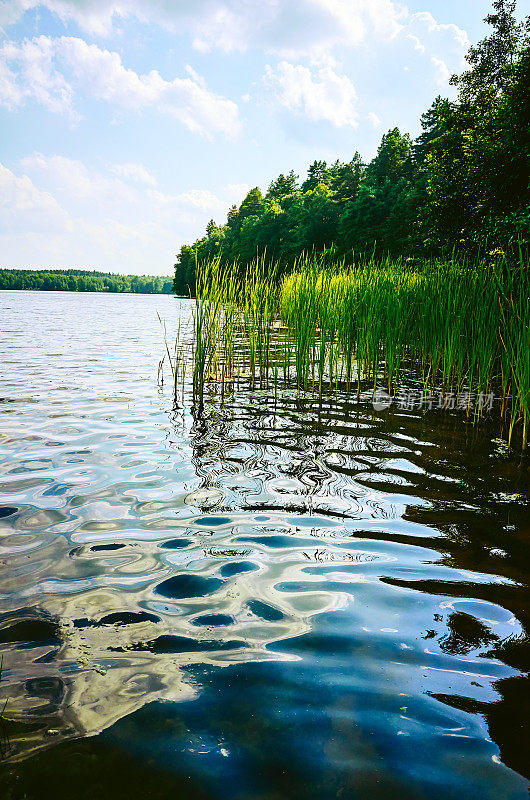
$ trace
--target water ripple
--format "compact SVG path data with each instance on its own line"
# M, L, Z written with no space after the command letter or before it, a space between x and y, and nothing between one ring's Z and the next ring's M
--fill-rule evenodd
M156 369L163 346L155 309L174 325L190 315L190 303L169 298L86 296L81 316L78 296L60 296L61 313L48 320L49 296L6 292L1 298L7 323L0 341L4 367L0 422L0 652L4 660L0 696L7 701L7 763L33 763L29 757L62 743L141 722L145 731L158 718L151 701L205 702L222 720L223 736L203 731L187 748L183 769L193 772L197 754L223 759L247 752L252 740L265 744L270 729L284 736L281 717L297 720L300 749L292 749L289 770L309 770L317 777L306 797L329 797L335 776L377 776L383 794L358 796L399 796L404 785L414 797L464 796L517 798L526 794L520 727L525 720L513 689L528 668L528 608L527 604L528 484L516 459L497 458L487 430L471 431L457 418L429 423L421 413L377 412L342 395L317 402L308 394L243 388L223 403L213 394L200 414L174 405L169 391L156 387ZM252 733L237 715L247 702L262 722ZM170 735L156 734L158 752L173 752ZM233 673L247 686L246 700L234 689ZM143 734L122 734L133 752ZM70 346L73 329L82 345ZM277 796L272 782L263 796ZM180 713L168 705L167 720Z

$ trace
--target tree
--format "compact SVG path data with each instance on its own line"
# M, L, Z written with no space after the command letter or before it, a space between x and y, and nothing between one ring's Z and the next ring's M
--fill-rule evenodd
M523 242L530 244L530 18L524 26L516 21L514 0L495 0L487 21L491 33L468 51L469 68L451 81L459 89L456 101L438 96L421 118L422 132L415 142L396 127L385 132L373 161L366 165L357 152L349 162L314 160L301 187L293 170L272 180L264 197L256 186L238 207L230 208L225 226L216 227L210 222L205 236L179 254L175 282L192 286L195 261L214 257L246 263L260 254L288 268L304 250L353 260L362 252L383 258L387 253L423 256L457 247L468 252L490 245L508 247Z
M432 109L425 156L429 205L427 215L435 239L473 249L490 244L501 245L508 240L495 221L509 210L511 214L521 207L526 208L529 202L527 178L514 177L515 169L528 177L528 88L528 38L514 17L514 0L494 0L494 12L484 19L493 29L489 35L470 49L467 58L470 68L459 76L453 76L452 83L459 88L458 102L440 102Z
M276 180L271 182L268 189L266 197L269 199L274 199L280 201L287 196L295 194L298 190L298 185L297 183L298 177L292 169L287 175L280 174Z
M518 23L515 16L516 0L494 0L493 5L494 13L487 15L484 21L493 28L492 32L475 46L471 46L466 57L470 69L461 74L452 76L451 83L458 87L460 103L475 105L499 96L510 79L510 71L517 59L524 36L524 24Z
M301 188L303 193L313 190L320 184L328 183L330 178L330 173L327 167L326 161L320 161L316 160L308 167L308 174L307 178L303 183Z
M394 183L402 178L411 178L413 172L412 149L412 142L409 134L402 135L397 127L396 127L383 136L375 158L368 166L366 172L366 179L377 188L381 189L385 182Z
M334 201L342 203L356 198L365 172L365 166L359 153L356 152L350 162L344 163L336 161L331 168L330 173L330 184Z

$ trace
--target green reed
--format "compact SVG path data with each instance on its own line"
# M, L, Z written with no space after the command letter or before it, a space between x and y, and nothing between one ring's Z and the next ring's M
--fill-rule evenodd
M470 398L464 410L476 420L482 416L485 404L470 401L493 394L501 400L500 411L510 442L516 427L521 429L522 447L526 448L530 413L530 271L522 256L515 266L500 254L491 254L486 261L471 263L460 260L431 261L412 267L404 260L369 263L348 267L341 263L330 266L313 257L302 256L291 273L279 281L277 268L269 269L263 258L245 268L216 261L197 266L197 301L194 313L193 386L195 398L202 399L205 385L226 391L243 377L262 386L277 385L281 375L285 384L294 381L299 388L321 393L340 386L348 390L356 386L358 395L366 380L375 389L382 380L390 395L409 380L420 381L425 395L442 394L449 409L452 405L451 397L466 395Z
M3 705L0 709L0 759L4 758L9 754L10 744L9 736L6 724L5 712L9 701L6 699ZM0 657L0 682L2 681L3 671L3 653Z

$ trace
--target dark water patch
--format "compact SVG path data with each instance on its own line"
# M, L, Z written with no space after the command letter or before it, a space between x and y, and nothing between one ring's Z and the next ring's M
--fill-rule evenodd
M285 615L278 609L265 602L258 600L251 600L246 604L250 611L258 617L269 622L278 622L285 619Z
M52 486L48 489L43 492L43 497L58 497L62 496L66 494L70 491L71 486L64 484L59 484L59 483Z
M102 617L98 624L101 625L126 625L137 624L143 622L152 622L157 623L160 621L160 617L147 612L139 611L141 612L115 612Z
M190 539L173 539L165 542L159 546L163 549L180 549L185 547L190 544Z
M2 506L0 506L0 518L4 518L15 514L19 511L18 507Z
M233 650L243 648L247 646L245 642L234 640L225 641L207 640L199 640L176 635L164 635L150 641L146 642L131 644L127 649L132 651L141 652L146 651L157 654L173 654L199 652L207 652ZM124 648L109 648L109 650L121 652Z
M25 690L29 696L48 701L53 706L60 703L65 693L66 688L63 680L55 677L39 677L30 679L25 682Z
M487 645L497 642L498 638L485 623L466 613L460 612L450 613L446 622L448 633L439 639L439 646L444 652L456 655L466 655L475 650Z
M10 623L2 622L2 626L0 629L0 643L11 643L29 647L49 645L59 645L61 642L58 625L53 621L35 618L28 618L14 621Z
M325 653L327 659L333 658L334 659L346 656L349 657L356 651L361 651L363 647L363 643L360 639L356 639L350 635L344 635L331 632L310 632L298 637L294 637L289 640L289 653L310 658L316 653ZM282 642L273 642L267 645L267 649L271 651L281 651L285 649L285 644Z
M220 570L221 576L226 578L241 574L255 571L259 569L258 565L252 562L245 561L243 562L234 562L223 565Z
M281 535L275 534L260 536L237 536L234 541L239 542L248 542L276 549L284 549L295 547L297 548L314 546L316 540L302 538L293 533L289 535Z
M201 597L205 595L211 594L219 589L225 582L221 579L210 577L204 577L199 575L183 574L175 576L164 581L156 586L155 593L163 597L174 599L180 599L194 597Z
M206 516L195 519L195 523L198 525L210 527L215 526L220 526L229 524L234 521L229 517L215 516Z
M192 624L195 626L227 626L234 623L234 618L228 615L222 614L205 614L192 620Z
M106 625L112 625L125 626L148 622L156 623L160 622L160 617L154 614L142 611L137 612L115 612L106 615L97 621L86 618L81 618L74 620L74 627L78 628L93 627L100 627Z
M93 552L106 551L114 551L122 549L126 547L126 545L122 543L111 543L107 544L94 545L89 549Z
M34 659L34 664L49 664L56 660L57 656L57 650L54 649L49 652L42 655Z
M530 764L528 758L528 717L530 706L530 680L525 676L509 678L498 681L496 685L497 692L495 700L487 702L471 697L452 694L433 693L433 697L439 702L468 714L474 715L479 714L486 719L490 735L500 748L500 759L511 769L530 780ZM523 787L519 796L523 797L525 791Z

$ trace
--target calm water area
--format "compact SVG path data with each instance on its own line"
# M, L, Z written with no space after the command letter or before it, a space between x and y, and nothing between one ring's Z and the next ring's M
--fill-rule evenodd
M0 797L6 800L132 800L145 797L196 800L397 800L523 800L530 790L529 689L530 462L498 443L496 426L486 421L473 428L460 411L442 413L396 408L378 410L343 391L323 399L291 389L240 388L231 397L207 396L203 410L194 409L187 386L176 403L169 383L159 386L156 371L166 348L157 312L166 323L168 338L191 317L193 301L166 296L3 291L0 295L0 712Z

